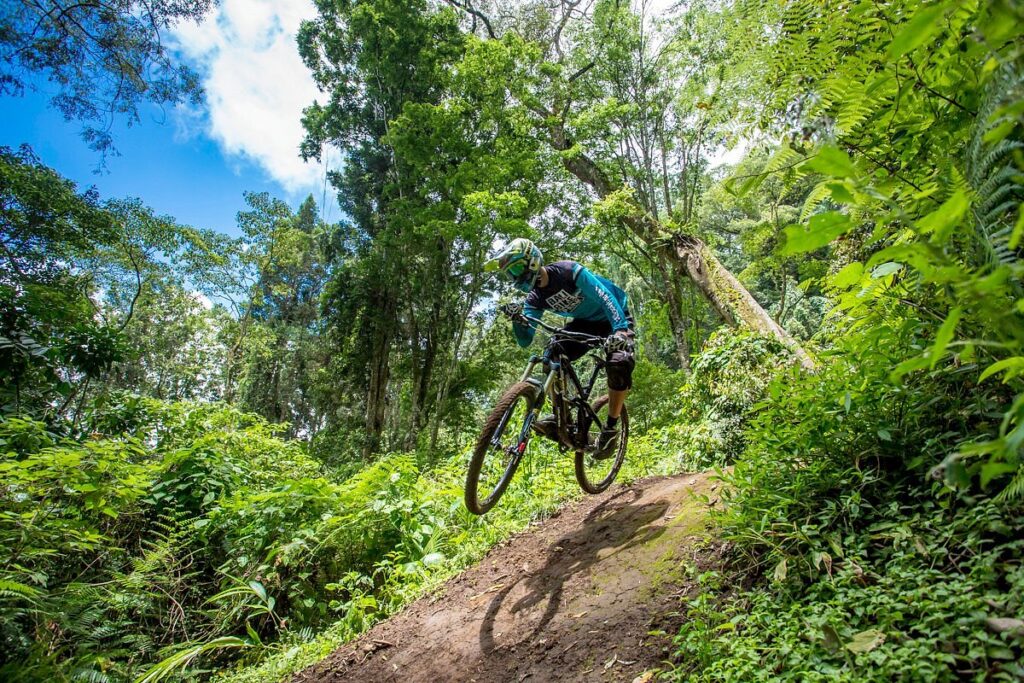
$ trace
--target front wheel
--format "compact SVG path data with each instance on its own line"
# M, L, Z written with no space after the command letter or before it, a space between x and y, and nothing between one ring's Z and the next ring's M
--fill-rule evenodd
M629 421L626 405L622 409L619 421L620 430L617 449L611 457L599 460L593 457L598 437L607 418L607 410L608 396L606 395L597 399L591 406L601 421L590 424L588 436L589 447L584 451L577 451L575 455L575 472L578 483L585 492L595 494L605 491L614 480L622 466L627 447L629 431Z
M499 400L488 417L473 452L469 465L465 489L465 503L468 510L480 516L490 510L504 493L521 460L530 437L530 432L527 422L538 393L537 385L526 382L519 382L508 389Z

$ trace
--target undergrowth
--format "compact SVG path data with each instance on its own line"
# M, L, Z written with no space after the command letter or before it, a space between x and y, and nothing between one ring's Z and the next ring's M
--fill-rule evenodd
M676 637L675 665L664 679L682 681L863 681L1020 680L1024 650L1021 594L1024 587L1024 511L1019 503L999 503L992 495L1007 478L990 477L982 484L945 466L949 452L995 433L1010 392L996 384L975 392L970 369L951 365L894 382L890 370L907 351L921 347L921 325L910 319L903 326L869 328L844 340L829 354L816 375L784 372L770 385L746 431L747 448L730 471L724 472L726 509L714 515L722 538L731 542L731 564L698 577L705 589L685 607L688 620Z

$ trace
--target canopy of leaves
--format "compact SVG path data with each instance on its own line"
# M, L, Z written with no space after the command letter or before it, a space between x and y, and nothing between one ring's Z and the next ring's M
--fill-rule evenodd
M18 95L43 79L57 89L50 102L67 119L84 123L82 134L91 147L105 154L114 150L110 127L115 118L124 117L129 125L139 120L139 107L145 103L160 105L190 101L198 104L201 91L197 74L176 62L164 41L169 30L179 21L198 21L207 13L214 0L8 0L0 5L0 95Z

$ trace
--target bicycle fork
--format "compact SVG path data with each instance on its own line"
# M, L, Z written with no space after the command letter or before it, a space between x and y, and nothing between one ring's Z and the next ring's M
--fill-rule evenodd
M526 438L533 423L539 419L540 412L544 405L545 399L551 391L553 384L556 392L560 389L558 379L560 375L561 362L534 355L530 359L519 381L531 384L537 388L536 399L524 423L523 432L520 436L520 446L524 451ZM535 369L538 364L542 364L547 373L543 381L532 376ZM557 408L558 402L552 397L553 407ZM563 424L565 420L559 419L559 424Z

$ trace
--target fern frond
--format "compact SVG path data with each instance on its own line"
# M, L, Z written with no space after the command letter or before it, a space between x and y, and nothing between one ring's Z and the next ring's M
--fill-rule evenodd
M810 216L814 214L823 201L831 196L831 191L828 186L829 181L824 181L813 188L806 198L799 217L800 223L805 223L809 220Z
M249 643L237 637L220 637L204 643L194 644L188 644L182 649L162 660L136 679L134 683L156 683L170 676L180 669L184 669L195 659L203 654L217 649L247 647Z
M30 586L12 580L0 579L0 598L11 598L24 600L31 603L35 603L37 598L40 594L38 590Z
M79 668L72 671L70 677L71 681L81 681L85 683L111 683L112 678L102 671L94 668Z
M1010 503L1018 501L1024 498L1024 465L1018 465L1018 469L1010 483L996 496L995 501L1002 503Z

